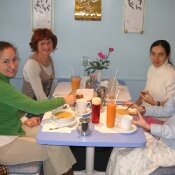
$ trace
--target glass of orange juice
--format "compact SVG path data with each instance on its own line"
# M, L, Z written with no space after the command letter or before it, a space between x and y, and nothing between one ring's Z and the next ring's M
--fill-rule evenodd
M71 77L71 83L72 91L74 91L78 89L79 89L81 80L80 76L74 76L76 75L72 76Z
M109 100L107 103L107 113L106 126L109 128L113 128L115 126L115 122L116 110L116 105L115 100Z

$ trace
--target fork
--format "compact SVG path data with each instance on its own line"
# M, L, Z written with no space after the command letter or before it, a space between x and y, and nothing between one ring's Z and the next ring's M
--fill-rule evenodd
M68 126L62 126L51 128L48 129L50 130L54 130L67 127L69 128L73 128L76 124L77 126L77 121L75 124Z

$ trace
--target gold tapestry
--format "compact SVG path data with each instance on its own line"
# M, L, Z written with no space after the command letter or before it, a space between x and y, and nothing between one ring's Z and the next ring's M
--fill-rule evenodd
M100 21L101 19L101 0L75 0L75 19L78 20L90 20L97 21L95 20Z

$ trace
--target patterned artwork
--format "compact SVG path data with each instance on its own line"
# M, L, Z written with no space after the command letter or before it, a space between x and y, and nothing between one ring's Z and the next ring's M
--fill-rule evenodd
M124 31L125 33L130 32L136 32L142 34L143 34L143 28L144 12L144 1L146 0L125 0L125 5L124 14L125 12L124 17L125 15L124 20Z
M37 28L42 28L46 27L47 28L52 29L52 12L53 0L33 0L32 7L32 19L33 25L32 23L33 30Z
M75 20L85 20L100 21L101 19L101 0L75 0Z

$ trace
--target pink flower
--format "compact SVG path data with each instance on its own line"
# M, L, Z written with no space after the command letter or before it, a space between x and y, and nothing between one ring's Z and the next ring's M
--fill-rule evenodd
M105 60L106 59L106 55L105 55L101 52L99 52L98 55L101 60Z
M114 48L109 48L109 52L113 52L114 50Z
M95 61L91 61L89 62L89 66L87 67L85 71L86 71L88 75L94 74L93 73L97 70L99 70L108 69L110 61L108 59L112 51L113 53L114 49L115 48L110 48L109 47L108 52L107 54L103 54L103 52L98 52L97 56L98 54L98 56Z

